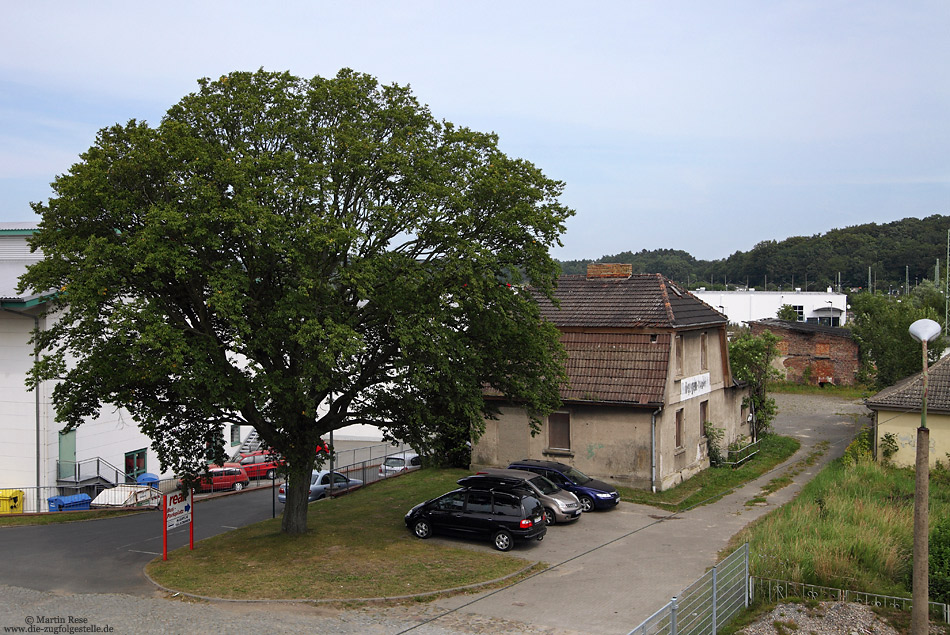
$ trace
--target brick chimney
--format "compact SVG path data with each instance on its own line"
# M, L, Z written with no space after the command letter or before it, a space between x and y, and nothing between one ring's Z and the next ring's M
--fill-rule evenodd
M632 274L632 264L608 263L601 264L599 263L589 263L587 270L587 279L608 278L629 278Z

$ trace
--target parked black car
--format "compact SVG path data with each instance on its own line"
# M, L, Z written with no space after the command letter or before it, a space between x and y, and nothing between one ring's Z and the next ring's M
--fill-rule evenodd
M540 501L523 488L517 486L500 488L464 487L415 506L405 516L405 524L417 537L425 539L437 532L477 538L490 538L497 550L506 551L511 549L515 539L542 540L546 532L543 507Z
M603 509L615 506L619 503L620 498L616 488L604 482L590 477L569 465L560 462L528 459L524 459L510 464L508 468L528 471L536 473L546 477L560 487L574 493L579 499L582 509L586 512L596 509Z

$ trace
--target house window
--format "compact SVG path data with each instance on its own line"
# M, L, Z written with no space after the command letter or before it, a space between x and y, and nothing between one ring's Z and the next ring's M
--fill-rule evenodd
M684 373L683 368L684 362L683 339L682 335L678 335L674 338L675 370L677 376L682 376Z
M570 414L567 412L555 412L548 415L549 442L550 449L571 450L570 433Z
M241 443L240 433L241 433L241 425L232 425L230 431L230 442L232 446L240 445Z
M677 409L675 416L675 447L678 449L683 447L683 409Z
M798 322L804 321L804 305L792 305L792 309L794 309L796 313Z
M700 344L701 370L708 370L707 353L707 335L704 331L700 337Z
M125 454L125 470L126 476L132 483L140 475L146 472L146 448L134 451Z
M708 400L700 402L699 412L700 410L700 436L703 437L705 436L705 424L709 421L708 414Z

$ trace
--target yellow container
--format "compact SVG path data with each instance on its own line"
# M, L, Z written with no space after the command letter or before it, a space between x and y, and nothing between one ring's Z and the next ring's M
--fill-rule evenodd
M0 514L23 513L24 497L24 493L22 490L8 489L0 490Z

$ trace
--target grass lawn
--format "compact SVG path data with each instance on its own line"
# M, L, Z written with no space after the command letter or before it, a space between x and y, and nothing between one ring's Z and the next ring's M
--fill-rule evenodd
M617 487L623 501L653 506L667 511L676 512L683 511L698 505L712 503L742 484L756 479L787 459L799 449L801 443L795 439L774 435L769 435L762 438L761 449L757 455L738 468L725 467L711 468L703 471L673 488L658 493L625 487Z
M463 470L422 470L383 481L330 501L319 501L310 505L307 535L287 536L280 533L280 517L201 541L192 552L185 548L170 553L168 561L156 560L147 566L148 575L164 586L192 594L235 599L344 599L389 597L430 592L488 581L520 571L531 564L515 556L470 548L473 542L453 539L453 547L416 539L405 527L403 516L413 505L456 488L456 480L469 473Z
M845 399L862 399L875 394L877 390L864 385L846 386L827 385L823 386L785 382L770 382L768 386L769 392L793 394L799 394L816 395L837 397Z

